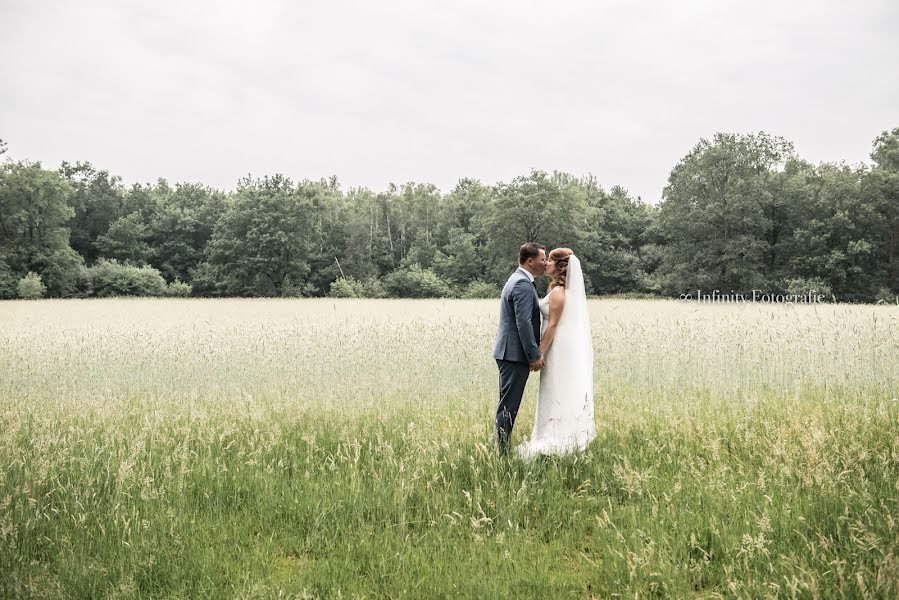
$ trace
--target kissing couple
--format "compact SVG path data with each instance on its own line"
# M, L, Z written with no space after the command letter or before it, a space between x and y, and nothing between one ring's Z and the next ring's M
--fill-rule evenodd
M495 419L496 440L501 453L507 453L513 427L530 372L540 372L540 380L534 425L530 440L519 445L515 451L524 459L546 454L563 455L584 449L595 436L593 396L593 347L583 274L578 257L569 248L556 248L546 255L545 246L530 241L519 248L519 266L508 279L501 293L499 325L494 347L494 356L499 369L499 399ZM546 296L539 300L535 279L544 275L551 278Z

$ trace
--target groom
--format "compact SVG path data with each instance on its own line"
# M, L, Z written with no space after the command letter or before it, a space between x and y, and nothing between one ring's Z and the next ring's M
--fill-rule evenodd
M546 265L545 246L530 242L521 246L519 253L519 267L508 279L501 293L499 326L494 347L494 354L499 370L499 399L495 420L497 443L501 453L505 453L530 371L538 371L543 368L544 362L539 350L540 332L540 316L535 278L543 275Z

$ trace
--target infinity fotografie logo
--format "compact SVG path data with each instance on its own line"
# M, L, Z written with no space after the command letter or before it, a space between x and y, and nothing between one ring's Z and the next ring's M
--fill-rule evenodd
M724 293L717 289L710 292L705 292L698 290L694 293L683 293L678 298L683 301L694 301L710 303L750 302L759 303L799 303L810 304L823 303L825 296L813 290L800 294L780 294L768 293L761 290L752 290L750 294L746 294L734 292Z

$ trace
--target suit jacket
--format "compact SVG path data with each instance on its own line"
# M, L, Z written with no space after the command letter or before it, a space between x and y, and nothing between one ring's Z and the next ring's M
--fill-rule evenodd
M499 325L494 347L494 359L526 363L540 359L539 345L540 337L540 316L537 291L524 270L520 267L508 279L501 293L500 314Z

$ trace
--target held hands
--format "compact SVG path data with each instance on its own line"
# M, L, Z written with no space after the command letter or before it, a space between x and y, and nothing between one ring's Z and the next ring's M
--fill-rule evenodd
M529 363L531 371L538 371L542 370L545 366L545 350L541 343L539 350L540 354L540 358L536 361L532 361Z

